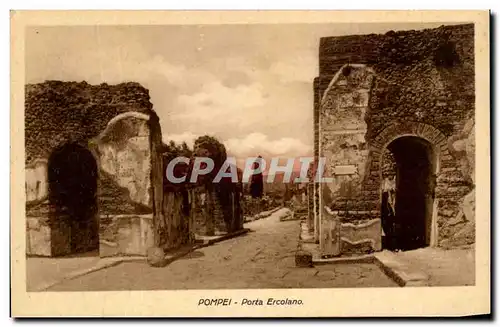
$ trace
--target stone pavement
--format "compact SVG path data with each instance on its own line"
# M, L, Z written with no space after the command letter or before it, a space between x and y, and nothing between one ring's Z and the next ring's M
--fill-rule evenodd
M97 253L88 253L83 255L57 258L33 257L26 258L26 269L27 291L42 291L47 289L54 285L66 280L70 280L89 273L116 265L126 261L131 261L144 260L144 257L127 257L123 258L119 257L100 258Z
M388 277L374 263L358 263L338 265L327 265L310 268L300 268L295 266L295 254L300 227L297 221L279 221L283 209L282 208L269 217L244 224L252 231L242 236L226 240L208 247L196 250L162 268L151 267L143 262L127 262L74 279L65 281L48 289L50 291L94 291L117 290L218 289L274 288L323 288L346 287L398 287L396 283Z
M27 258L27 291L43 291L55 285L67 280L71 280L96 271L114 266L124 262L145 262L146 258L142 256L110 257L100 258L97 251L72 256L55 258L37 257L31 257ZM244 229L235 233L208 237L209 236L197 236L198 243L194 245L177 249L166 254L166 259L170 262L188 254L197 249L214 244L220 241L247 233L248 229Z
M322 259L320 255L319 245L314 242L314 235L308 231L305 221L301 221L300 228L299 244L298 249L306 252L312 254L312 264L316 266L324 264L375 263L392 279L401 286L464 286L475 285L475 254L474 247L455 249L424 248L411 251L399 252L392 252L386 250L372 254L350 256L344 256L336 258Z
M395 253L395 252L384 251L374 254L378 261L384 266L387 273L397 280L401 286L466 286L475 285L475 255L474 246L469 248L455 249L425 248L409 251Z

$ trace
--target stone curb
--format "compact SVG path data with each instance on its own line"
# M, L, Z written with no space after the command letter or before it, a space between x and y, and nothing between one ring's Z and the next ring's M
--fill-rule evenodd
M214 239L208 240L204 240L202 244L195 244L187 249L178 252L172 255L166 255L166 262L165 266L170 264L176 260L189 254L199 249L207 247L223 241L237 237L248 233L251 229L244 228L244 229L228 234L220 236ZM148 258L143 258L144 261Z
M290 216L280 217L280 222L293 221L302 221L303 219L303 217L298 215L295 211L292 210Z
M360 263L374 263L376 260L374 254L369 254L346 257L340 257L330 258L322 259L324 258L319 258L311 253L312 257L312 264L316 266L316 265L337 264ZM303 243L310 243L308 242L299 242L297 249L296 254L302 252L311 252L303 248Z
M320 258L314 258L313 256L313 264L316 265L334 264L355 263L372 263L376 260L373 254L365 254L367 255L363 255L348 257L340 257L324 259Z
M268 214L264 216L260 216L259 217L260 213L250 217L248 217L244 219L244 223L249 223L257 220L264 219L269 217L276 212L281 209L286 207L280 206L278 207L277 207L266 212L268 213Z
M427 286L427 282L429 279L428 275L420 271L413 270L409 267L397 259L395 255L384 252L379 252L374 255L374 261L385 274L396 282L399 286L403 287L422 286Z
M49 288L66 281L74 279L97 271L115 266L124 262L142 262L146 261L147 257L120 257L109 260L103 260L99 262L94 266L84 269L74 271L69 273L60 280L46 283L32 291L36 292L44 291ZM249 229L244 229L239 231L221 236L215 239L205 241L203 244L195 245L186 250L173 254L166 259L167 265L180 258L196 250L233 238L246 234L251 230Z
M408 287L427 286L429 278L428 275L420 271L412 270L410 266L406 265L393 254L386 251L350 257L340 257L323 259L316 256L310 251L304 248L304 243L313 243L302 240L302 229L299 233L299 240L295 256L304 255L304 253L309 253L312 259L312 266L331 264L367 263L374 263L390 278L396 282L401 287Z
M376 252L378 253L348 257L341 257L324 259L318 258L311 253L313 266L331 264L367 263L374 263L390 278L396 282L401 287L411 287L426 286L429 279L428 275L420 271L413 270L409 267L395 258L395 256L382 252ZM299 242L296 253L296 256L300 254L304 251L310 253L310 252L304 249L302 245L303 242Z
M204 240L202 244L195 245L194 247L199 248L201 248L212 245L216 243L242 235L247 233L251 230L247 228L244 228L244 229L231 233L223 235L220 236L214 239L208 240Z

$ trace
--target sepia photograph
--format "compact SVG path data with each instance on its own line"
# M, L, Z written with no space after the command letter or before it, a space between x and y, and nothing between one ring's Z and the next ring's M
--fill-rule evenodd
M477 57L479 45L488 54L489 45L478 41L478 30L488 33L488 12L462 12L464 19L402 19L293 21L222 22L120 23L25 23L19 70L18 143L15 161L21 179L11 181L18 186L17 216L10 216L19 223L16 258L24 263L12 265L22 279L27 297L56 295L60 302L75 295L160 291L198 291L189 302L190 310L228 307L289 309L287 315L308 305L305 297L292 290L308 290L312 302L316 290L336 292L392 292L458 289L464 294L489 278L489 141L489 84L482 87L482 106L478 106L478 76L486 83L490 73L487 56ZM478 251L484 255L480 265L488 271L478 275ZM488 301L489 285L482 284L483 303ZM252 295L252 291L277 290L266 295ZM475 179L478 169L482 174L482 185ZM254 314L268 317L272 310ZM476 196L484 198L476 208ZM238 296L225 292L239 289ZM475 133L484 130L481 141Z

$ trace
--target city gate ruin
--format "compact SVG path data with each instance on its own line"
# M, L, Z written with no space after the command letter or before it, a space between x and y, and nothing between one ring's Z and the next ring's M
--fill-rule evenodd
M453 247L475 243L474 212L474 117L475 113L474 64L474 24L463 24L416 31L389 32L382 35L359 35L321 38L319 49L319 75L314 81L314 158L326 157L327 163L324 176L334 178L332 183L312 183L309 195L310 208L309 225L325 257L353 253L366 253L385 249L396 250L410 250L429 246L438 247Z
M50 256L61 256L93 251L102 256L133 255L145 255L148 248L158 243L158 234L161 228L157 224L162 221L163 181L163 166L161 158L161 131L158 117L152 109L147 90L135 83L127 83L111 86L106 84L90 85L86 83L48 81L43 83L26 85L25 92L26 213L27 220L26 249L27 255Z

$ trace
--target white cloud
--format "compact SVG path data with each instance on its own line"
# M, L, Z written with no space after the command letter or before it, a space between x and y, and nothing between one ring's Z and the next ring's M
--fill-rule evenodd
M254 156L264 153L275 156L287 156L285 155L296 156L305 155L309 153L311 149L299 139L287 137L271 140L265 135L261 133L251 133L242 138L231 138L225 141L224 143L231 154L239 157Z
M105 68L101 71L105 73L104 80L112 80L116 79L117 82L125 80L132 80L142 82L146 84L155 76L161 78L163 82L163 87L171 88L173 86L183 90L184 92L192 90L193 86L213 80L215 77L210 73L205 70L196 68L188 67L182 64L174 64L168 61L162 56L157 55L151 58L145 58L139 61L135 60L131 60L122 54L114 62L108 58L104 59L101 65Z
M259 69L256 69L249 59L238 56L233 57L224 58L224 66L226 70L232 71L236 71L244 73L250 77L254 79L258 78L263 71Z
M261 84L257 83L253 83L249 85L239 85L233 88L224 86L220 81L213 81L204 85L200 92L190 95L180 95L177 99L178 104L185 110L180 110L171 118L180 119L205 120L209 123L213 121L222 121L226 124L229 122L243 122L253 114L250 109L264 106L266 102L263 92L263 88Z
M165 60L160 56L154 56L151 60L143 62L139 65L135 65L134 73L146 74L151 73L156 73L164 76L167 81L171 84L177 85L182 83L186 80L185 76L189 73L186 67L182 65L174 65ZM129 65L129 67L134 67L133 65Z
M270 152L286 155L286 151L302 153L307 147L302 141L307 143L312 127L304 123L312 120L312 91L308 71L318 64L295 50L292 59L277 57L265 51L253 53L228 50L223 53L219 46L216 54L186 54L186 58L180 58L177 51L171 51L170 47L148 47L150 35L140 33L134 38L122 33L118 36L110 32L107 37L96 38L95 32L85 32L85 40L72 32L61 35L48 33L31 46L33 51L27 60L30 64L27 77L31 81L41 81L45 79L76 80L85 80L93 84L105 82L113 84L125 81L136 81L149 89L154 108L159 115L165 142L172 140L178 143L185 141L190 147L198 135L216 135L221 140L228 140L225 146L237 145L234 151L246 156L245 151L266 154ZM256 145L246 134L259 131L263 146ZM299 83L289 84L290 81L306 81L310 84L305 86ZM294 138L281 138L290 133L294 129ZM61 38L67 42L60 43Z

